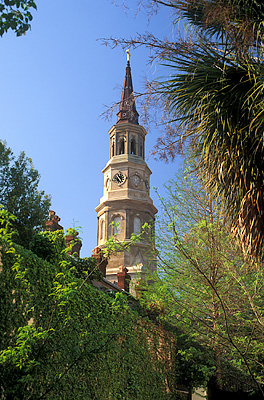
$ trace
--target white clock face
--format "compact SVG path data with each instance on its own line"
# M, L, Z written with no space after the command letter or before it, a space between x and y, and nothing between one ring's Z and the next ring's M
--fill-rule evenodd
M124 174L123 173L119 171L119 172L116 173L113 178L113 182L119 185L121 185L125 182L126 178Z
M141 179L139 175L136 174L132 176L131 179L134 185L137 186L141 183Z

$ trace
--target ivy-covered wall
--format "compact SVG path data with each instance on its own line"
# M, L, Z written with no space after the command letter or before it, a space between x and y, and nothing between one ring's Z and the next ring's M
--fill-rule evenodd
M108 400L129 399L149 400L177 399L176 391L177 373L174 362L175 340L173 336L146 319L141 317L129 307L125 296L121 293L108 295L95 289L89 281L93 278L100 278L93 259L73 260L65 254L63 232L44 233L38 236L31 245L32 252L13 244L7 233L3 229L0 238L1 259L0 276L0 397L7 400L42 399L56 400L89 399Z

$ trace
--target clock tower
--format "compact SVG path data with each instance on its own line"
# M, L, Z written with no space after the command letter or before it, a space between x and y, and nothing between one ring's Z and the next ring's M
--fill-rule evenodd
M133 90L129 54L127 50L128 56L122 95L116 123L109 131L110 141L110 159L103 170L104 178L104 194L95 210L98 215L97 247L102 248L109 237L114 236L119 240L129 243L132 233L139 234L144 223L154 221L154 217L157 211L149 194L151 172L145 161L145 137L147 133L143 127L138 123L138 117ZM121 267L125 266L133 282L139 275L143 275L147 268L156 268L147 255L147 245L143 241L130 246L129 251L123 251L110 257L106 270L106 278L112 282L117 282L117 274Z

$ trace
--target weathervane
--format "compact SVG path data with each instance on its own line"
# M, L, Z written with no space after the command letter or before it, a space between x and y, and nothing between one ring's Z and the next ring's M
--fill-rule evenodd
M130 57L130 50L128 49L126 50L127 56L127 60L129 63Z

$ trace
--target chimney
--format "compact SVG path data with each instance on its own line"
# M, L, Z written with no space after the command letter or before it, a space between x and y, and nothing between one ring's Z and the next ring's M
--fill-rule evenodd
M70 231L70 233L66 235L66 241L67 247L71 248L67 252L68 255L71 255L75 257L80 257L80 250L82 246L82 244L81 240L77 238L78 232L71 233L71 228L66 231Z
M129 274L128 275L128 270L125 266L121 266L119 269L120 272L117 273L118 283L118 287L128 292L129 292L129 286L131 278Z
M46 227L46 230L49 231L63 230L63 227L59 225L60 218L58 217L54 211L50 210L49 211L49 215L48 219L45 223Z
M93 249L92 257L96 259L97 265L97 266L102 273L104 278L105 276L106 278L106 269L108 262L107 258L104 257L103 252L102 252L100 247L95 247L97 248Z

